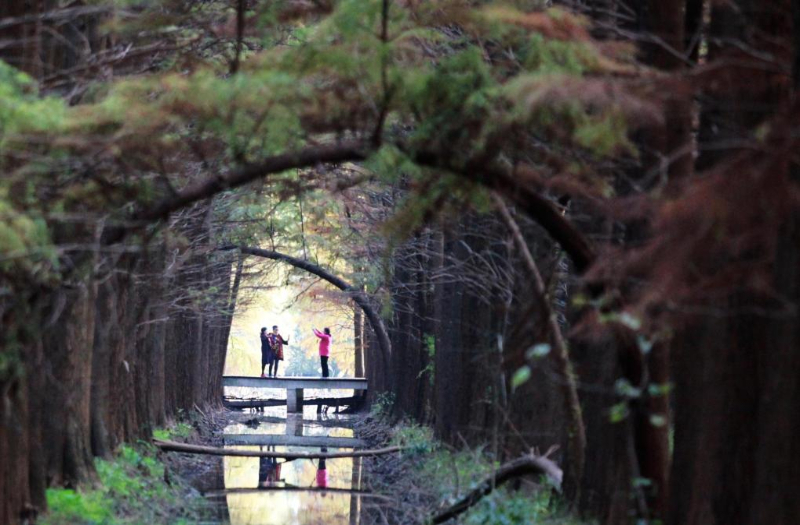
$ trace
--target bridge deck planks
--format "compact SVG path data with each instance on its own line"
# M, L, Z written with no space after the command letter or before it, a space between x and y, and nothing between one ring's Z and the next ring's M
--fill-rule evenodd
M268 388L283 389L323 389L368 390L368 384L367 379L363 378L329 378L325 379L317 377L291 377L265 378L245 376L223 376L223 386L230 387Z

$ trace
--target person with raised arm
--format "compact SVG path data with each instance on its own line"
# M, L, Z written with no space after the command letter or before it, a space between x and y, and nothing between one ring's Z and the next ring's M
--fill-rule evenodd
M319 344L319 353L322 370L322 378L328 378L329 374L328 363L331 339L331 333L329 328L325 327L321 333L315 327L313 330L314 334L320 339Z

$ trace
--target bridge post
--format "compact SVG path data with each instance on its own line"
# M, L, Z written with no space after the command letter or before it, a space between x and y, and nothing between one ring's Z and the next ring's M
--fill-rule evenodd
M287 413L302 413L303 409L303 388L287 388Z

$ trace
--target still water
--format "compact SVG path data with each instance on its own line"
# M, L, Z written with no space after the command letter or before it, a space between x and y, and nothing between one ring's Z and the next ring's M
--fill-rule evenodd
M314 524L337 525L359 524L363 501L369 499L360 458L313 459L298 459L287 461L282 458L225 457L223 464L225 490L217 492L216 497L225 498L231 525L310 525ZM224 430L226 447L235 449L310 452L350 450L360 444L353 436L352 419L345 415L317 414L315 406L306 406L302 415L292 413L287 418L286 407L271 407L258 414L244 414L239 422L228 425Z

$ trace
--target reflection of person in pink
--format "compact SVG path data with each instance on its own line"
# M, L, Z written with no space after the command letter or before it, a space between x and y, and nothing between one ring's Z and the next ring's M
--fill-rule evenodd
M326 466L326 458L320 458L316 475L316 481L317 487L323 489L327 488L328 482ZM320 452L327 452L327 448L322 448Z
M329 375L328 363L331 338L331 334L330 329L326 327L322 333L315 328L313 330L314 334L320 339L319 346L319 352L322 370L322 377L326 379Z

